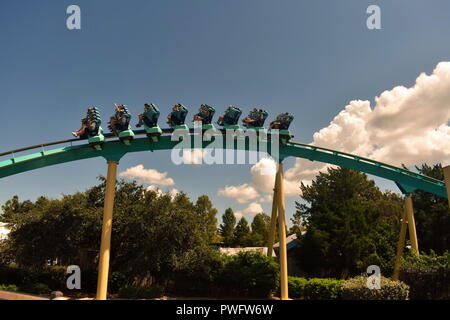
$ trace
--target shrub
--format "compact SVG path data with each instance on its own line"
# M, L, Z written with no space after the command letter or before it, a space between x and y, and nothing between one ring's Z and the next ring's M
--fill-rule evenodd
M0 290L12 291L16 292L20 290L19 289L16 285L12 284L6 284L8 285L3 284L0 284Z
M343 280L329 279L320 279L318 278L308 279L296 277L288 277L289 296L292 298L299 298L311 300L333 300L341 298L342 290Z
M116 272L112 272L109 278L108 292L112 293L118 293L121 288L125 287L128 283L127 277L123 273L115 271Z
M121 298L134 299L146 299L157 298L162 297L164 293L164 288L161 286L157 285L153 285L150 287L124 286L119 291L119 297Z
M224 257L224 264L223 268L217 277L217 285L224 286L233 289L246 296L257 297L267 297L276 290L278 282L278 264L270 257L265 256L258 252L240 252L236 255Z
M183 266L183 267L177 270L171 275L171 279L167 282L166 290L172 294L188 296L205 295L211 295L215 287L215 283L223 269L225 262L228 261L219 252L211 250L200 250L191 253L187 262Z
M24 281L27 277L27 275L25 271L17 267L4 266L0 267L0 283L7 284L14 284L18 286L23 285Z
M408 298L409 288L406 284L400 281L393 281L385 277L381 277L381 289L369 289L367 285L368 276L360 276L345 281L342 288L342 298L346 300L405 300Z
M329 279L325 279L313 278L308 281L305 286L304 291L304 298L310 300L329 300L340 299L341 297L343 282L343 280Z
M36 283L32 284L23 288L23 291L34 294L46 294L50 292L51 291L47 284L41 283Z
M429 255L421 254L420 256L414 255L410 255L406 256L402 263L400 271L400 279L410 286L410 299L450 299L450 253L446 252L443 256L437 256L433 251Z
M304 278L294 277L288 277L288 288L289 296L292 298L304 298L305 286L308 281L308 280Z

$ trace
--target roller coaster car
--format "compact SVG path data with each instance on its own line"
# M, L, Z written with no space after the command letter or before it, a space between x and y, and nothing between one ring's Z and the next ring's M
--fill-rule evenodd
M268 114L265 110L259 109L254 108L249 114L247 117L242 120L244 126L245 128L254 130L259 131L265 130L265 128L263 127Z
M126 145L130 145L132 140L134 139L134 132L131 130L130 125L131 115L125 105L119 105L121 106L116 105L116 112L114 116L110 118L109 126L108 126L110 130L114 135L118 137L121 142Z
M155 104L144 104L144 113L139 115L139 123L135 126L140 127L143 125L146 132L147 136L152 143L159 141L162 133L161 128L157 124L160 115L160 111Z
M188 127L185 123L185 121L188 111L182 104L177 104L172 108L172 112L167 117L169 126L175 130L184 130L189 131Z
M101 150L104 143L104 139L103 130L100 125L101 125L101 119L98 107L89 107L87 111L86 117L81 120L82 124L81 128L77 131L71 133L76 137L78 137L81 139L88 139L89 144L96 150Z
M270 129L273 130L279 130L279 134L281 144L286 144L293 136L288 129L290 125L294 118L293 116L288 113L283 113L278 115L276 119L270 123Z
M200 108L198 113L194 115L193 122L201 122L202 124L202 130L203 132L207 130L217 130L211 122L215 113L215 108L205 104L202 104Z
M105 139L103 133L104 133L102 128L100 127L99 126L97 134L92 136L89 136L88 141L89 143L94 149L99 150L99 151L103 149L104 141Z
M238 108L233 106L229 106L226 110L224 114L220 116L217 122L218 125L223 126L224 129L229 130L227 129L234 130L239 130L240 126L238 124L239 119L242 114L242 110Z

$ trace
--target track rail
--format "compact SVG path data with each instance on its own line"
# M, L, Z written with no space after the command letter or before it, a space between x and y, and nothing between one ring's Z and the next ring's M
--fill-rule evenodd
M96 157L103 157L109 160L119 161L126 153L159 150L172 150L179 142L171 140L172 129L163 129L163 134L159 143L150 143L147 138L136 138L129 147L121 143L111 134L105 134L105 144L102 151L94 150L88 143L75 145L74 142L84 142L79 139L71 139L41 144L0 153L0 157L11 156L5 160L0 160L0 178L52 165ZM394 181L403 193L407 194L418 189L432 193L442 197L448 197L444 182L408 170L367 158L335 150L292 141L290 141L284 146L280 146L280 160L290 157L302 158L336 165L356 170ZM236 140L232 149L240 149L251 150L249 143L239 146ZM20 156L16 155L21 152L40 149L40 152ZM134 135L145 135L145 130L136 130ZM55 149L45 150L48 146L66 145ZM194 140L195 129L190 129L190 138ZM218 147L225 149L229 148L223 139L223 145ZM203 142L202 148L207 148L211 142ZM223 135L226 130L220 130ZM266 138L270 141L271 135ZM270 149L266 151L270 154Z

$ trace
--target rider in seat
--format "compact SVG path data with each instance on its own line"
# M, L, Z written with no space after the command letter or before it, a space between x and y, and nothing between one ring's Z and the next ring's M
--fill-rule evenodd
M140 127L144 124L149 128L156 127L160 114L160 110L152 103L150 104L144 104L144 113L140 114L139 117L139 123L135 126Z
M101 123L101 120L98 108L96 107L91 107L87 109L87 114L85 118L81 119L81 121L82 125L80 129L72 133L73 136L82 138L83 139L91 137L98 135Z
M167 116L168 121L167 122L171 127L183 125L185 124L185 119L187 115L188 111L182 104L177 104L172 108L172 112Z
M236 126L238 123L239 117L240 117L242 113L241 109L238 108L231 105L229 106L228 106L224 114L218 117L217 123L221 126L228 126L226 125L232 126Z
M270 123L270 129L287 130L288 130L290 125L294 118L293 116L288 113L281 113L283 114L279 114L275 120Z
M242 123L243 121L245 127L254 127L252 128L259 127L263 127L268 114L265 110L259 109L254 108L249 114L247 117L242 120Z
M113 134L117 136L118 136L120 132L124 131L129 129L129 125L131 118L131 116L126 106L124 105L119 105L115 104L115 115L110 118L110 123L109 121L108 127Z
M213 117L215 113L215 108L205 104L202 104L200 108L198 113L194 115L193 123L198 121L202 122L203 125L210 124L211 124Z

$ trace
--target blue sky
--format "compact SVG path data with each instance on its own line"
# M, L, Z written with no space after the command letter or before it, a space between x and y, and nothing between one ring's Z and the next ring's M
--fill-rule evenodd
M3 114L1 151L62 139L70 138L70 132L78 128L88 105L99 105L105 120L113 111L113 103L125 103L134 115L133 124L145 101L156 103L165 117L172 105L179 102L191 108L189 120L200 104L205 103L216 106L219 114L229 104L242 107L246 112L254 107L264 107L270 112L269 121L282 112L290 112L296 117L291 127L297 141L311 142L313 133L323 128L353 99L373 101L375 96L398 85L411 86L421 72L431 73L438 62L449 60L450 2L446 0L425 1L399 0L394 1L356 0L331 1L203 0L137 0L129 1L105 0L87 1L81 0L61 1L1 0L0 5L0 92ZM212 166L175 166L169 160L169 152L129 154L121 161L120 171L139 164L163 172L175 180L175 188L186 191L192 199L204 193L211 197L220 214L229 206L238 211L246 206L217 195L218 190L227 185L238 185L250 181L250 165ZM42 169L2 179L0 186L0 204L16 194L23 199L33 199L42 194L52 197L88 188L96 183L96 176L107 172L103 159L92 159ZM82 30L70 31L66 28L66 9L71 3L81 7ZM366 26L366 8L372 4L380 5L382 15L382 30L368 30ZM295 196L287 199L287 217L293 215ZM395 188L392 184L377 180L382 188ZM285 165L291 167L294 162L291 158ZM262 206L268 212L271 204Z

